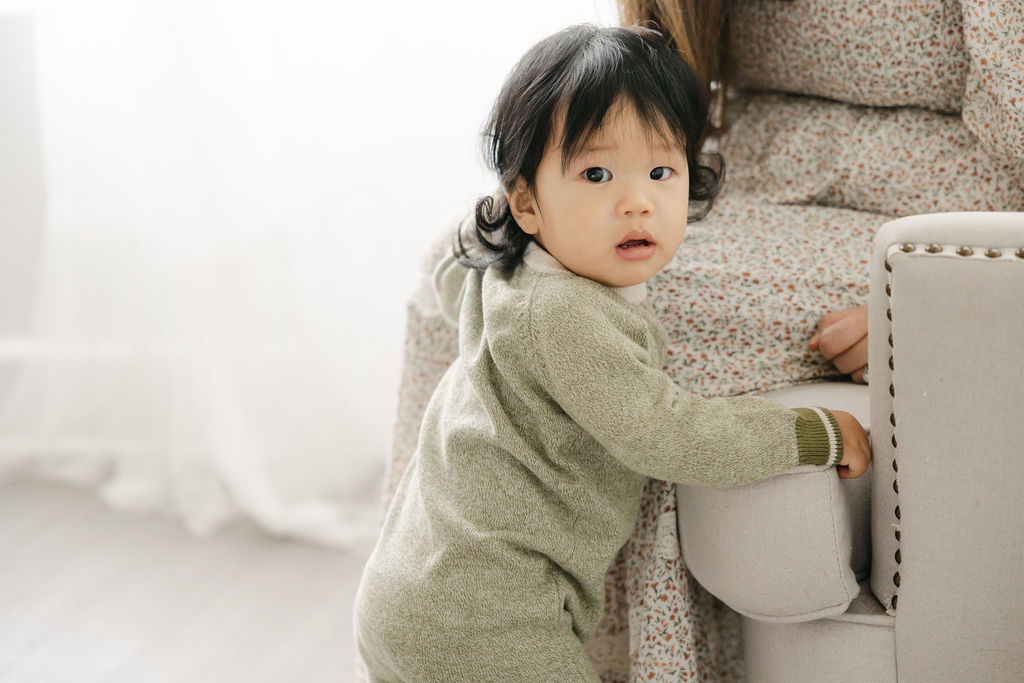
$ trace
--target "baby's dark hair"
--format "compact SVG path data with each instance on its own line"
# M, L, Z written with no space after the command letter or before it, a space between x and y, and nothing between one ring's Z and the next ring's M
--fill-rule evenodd
M484 129L485 163L499 175L502 193L478 200L475 211L475 239L466 245L461 230L456 240L456 254L464 265L483 270L490 266L510 267L519 263L532 237L517 225L503 192L511 191L520 175L531 192L535 187L536 173L558 115L564 112L562 159L565 166L600 128L608 112L620 97L633 106L641 121L683 148L689 169L690 222L706 216L720 187L723 171L721 156L699 154L709 110L703 89L693 71L656 30L635 25L627 28L578 25L563 30L539 42L524 55L505 82Z

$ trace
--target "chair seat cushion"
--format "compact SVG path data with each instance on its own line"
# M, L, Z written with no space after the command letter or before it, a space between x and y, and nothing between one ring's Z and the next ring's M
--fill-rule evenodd
M828 679L853 683L887 683L897 681L894 628L895 619L886 615L884 609L871 593L866 581L861 584L860 595L845 613L836 617L804 623L788 624L770 623L747 618L741 618L745 662L748 683L786 681L815 683L825 679L823 672L828 672Z

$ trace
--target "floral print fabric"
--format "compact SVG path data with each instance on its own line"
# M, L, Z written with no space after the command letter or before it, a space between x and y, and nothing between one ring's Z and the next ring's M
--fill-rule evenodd
M970 58L970 62L964 98L963 117L965 124L993 153L1024 159L1024 3L1019 0L963 0L964 33Z
M792 0L736 0L731 15L732 51L740 87L816 96L853 104L872 106L915 106L945 112L960 112L967 73L967 59L959 0Z
M945 211L1024 211L1024 159L994 153L963 124L959 116L911 108L884 109L860 107L816 98L757 93L732 104L735 118L728 146L727 172L729 186L770 203L830 205L892 215L904 215Z
M859 0L737 0L731 15L733 57L740 86L749 90L765 90L814 96L851 104L878 107L913 107L963 115L963 121L992 154L1024 159L1024 4L1017 0L877 0L868 4Z

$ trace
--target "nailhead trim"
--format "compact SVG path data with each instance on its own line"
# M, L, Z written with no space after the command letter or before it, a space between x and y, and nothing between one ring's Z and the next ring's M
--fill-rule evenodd
M930 255L948 254L952 253L964 258L982 256L992 259L999 259L1012 254L1015 258L1024 259L1024 247L988 247L982 246L929 244L923 247L910 243L892 245L889 255L900 252L904 254L915 254L921 252ZM885 262L886 271L892 273L892 265L888 257ZM886 293L891 296L888 283Z
M888 364L891 371L894 370L894 341L891 324L892 320L892 269L888 259L885 263L888 275L885 290L888 299L886 311L886 317L889 322L890 328L887 341L889 348ZM898 465L897 448L895 407L890 412L889 420L892 430L891 442L894 450L892 462L892 486L899 502L898 478L897 480ZM893 574L893 582L895 587L890 604L892 610L896 609L900 576L898 571ZM895 537L898 545L900 542L900 533L899 522L901 514L898 503L894 509L895 523ZM934 244L929 244L924 249L925 253L933 254L942 252L942 248ZM913 253L917 249L913 244L903 244L898 248L905 254ZM890 376L889 393L891 397L895 398L895 389L894 376ZM899 565L899 545L896 552L897 562Z

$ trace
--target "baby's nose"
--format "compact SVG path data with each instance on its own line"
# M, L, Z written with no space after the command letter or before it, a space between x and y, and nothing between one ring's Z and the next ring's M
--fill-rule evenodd
M620 215L624 215L633 216L650 214L652 207L651 203L646 194L638 189L631 189L623 193L618 203L617 209Z

